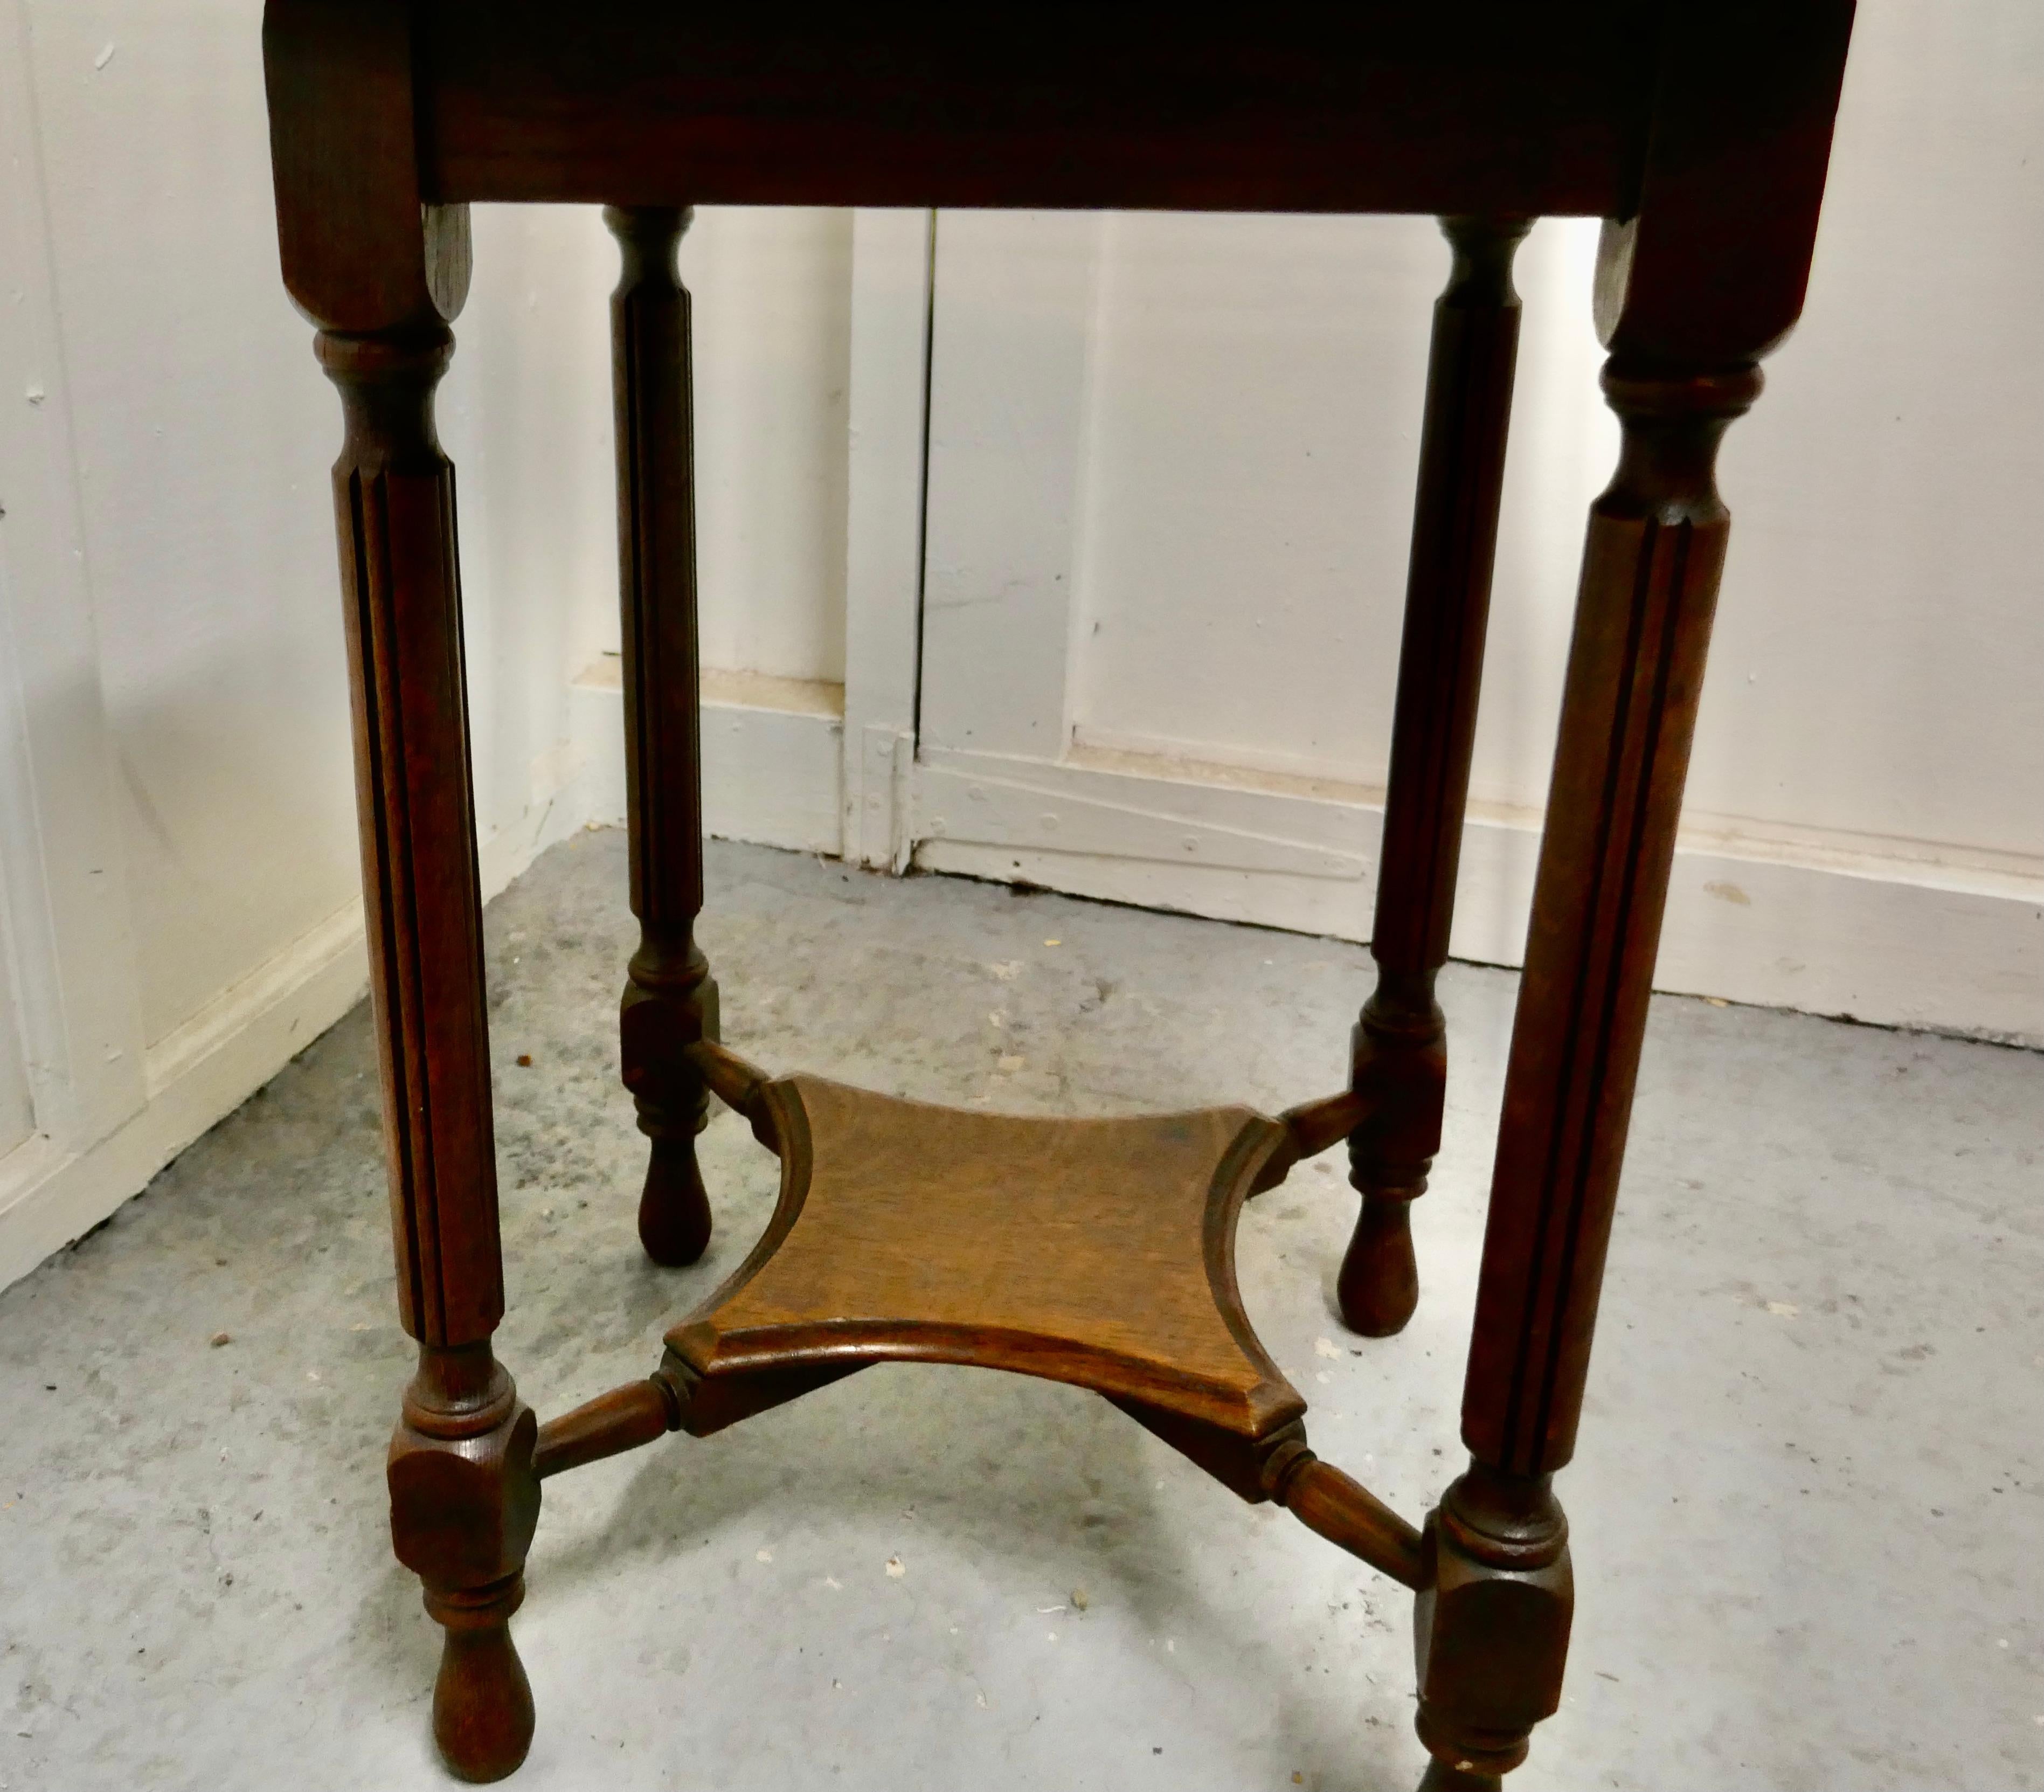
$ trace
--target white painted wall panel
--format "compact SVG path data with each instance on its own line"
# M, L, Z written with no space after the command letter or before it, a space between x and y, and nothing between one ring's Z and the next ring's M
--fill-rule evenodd
M1723 605L1689 787L1689 824L1725 842L2044 880L2044 736L2035 696L2044 668L2044 593L2026 528L2044 460L2044 338L2034 315L2044 271L2044 12L2009 4L1951 10L1916 4L1869 10L1858 23L1805 322L1769 363L1767 393L1727 438L1720 480L1735 517ZM1062 721L1078 747L1324 778L1367 792L1383 780L1430 310L1448 258L1431 221L1135 215L1107 220L1089 298L1066 321L1086 336L1060 363L1085 383L1076 442L1058 440L1000 501L1022 510L1060 503L1066 457L1082 468ZM1617 429L1600 399L1589 302L1595 222L1540 223L1519 258L1525 321L1473 796L1522 817L1543 804L1586 509L1614 463ZM983 691L925 679L925 717L1000 716L1003 751L1035 752L1052 711L1012 716L990 670ZM931 660L946 667L938 556L955 433L933 436ZM936 419L972 414L947 388L986 379L945 356L947 302L970 271L939 283ZM971 301L987 317L1020 306L1020 281ZM982 317L979 355L991 367L1012 357ZM961 725L938 744L972 745ZM985 576L963 598L990 602Z
M11 968L4 934L0 934L0 1157L31 1136L36 1125L32 1092L28 1079L17 1003L13 990Z
M1087 489L1073 720L1082 742L1380 786L1385 775L1431 306L1446 273L1448 251L1430 218L1177 217L1126 213L1112 219L1106 240L1088 410ZM1594 383L1600 358L1588 318L1595 223L1548 220L1521 251L1517 277L1529 301L1500 548L1491 683L1473 783L1480 799L1524 806L1543 802L1585 512L1612 465L1617 434Z
M34 77L102 675L122 801L147 1038L156 1041L269 953L315 926L355 893L344 680L323 472L338 440L332 398L309 361L309 332L278 294L256 0L216 0L165 9L129 0L31 0Z
M1156 750L1184 742L1202 756L1380 781L1388 748L1396 647L1425 371L1428 306L1444 257L1430 219L1224 217L1121 213L1109 219L1102 247L1091 392L1073 717L1083 737Z
M1431 309L1450 259L1430 221L1119 215L1089 226L945 213L939 225L918 862L1245 919L1358 935L1369 928L1370 870L1302 872L1297 854L1336 835L1370 860L1382 792ZM2044 266L2044 13L2010 0L1954 12L1915 0L1863 13L1846 83L1830 196L1803 327L1769 363L1767 393L1727 438L1721 481L1735 521L1661 967L1665 986L2026 1040L2044 1040L2044 594L2027 526L2044 472L2044 338L2034 318ZM1587 508L1615 464L1618 430L1600 399L1589 306L1596 222L1540 222L1518 259L1524 322L1473 790L1473 839L1512 842L1509 852L1466 852L1454 950L1516 962L1558 708Z
M617 255L597 209L486 206L474 210L475 275L469 304L456 325L457 354L440 392L440 433L457 470L478 831L485 842L528 828L574 775L567 677L616 640L617 573L608 295L617 279ZM334 397L314 382L313 399L332 404Z
M1951 7L1915 1L1860 9L1805 321L1768 365L1769 391L1727 440L1720 479L1735 513L1723 613L1691 789L1695 809L1927 844L1932 850L2044 855L2044 583L2032 533L2044 479L2044 331L2038 328L2038 293L2044 289L2044 10L2016 0Z
M1075 657L1074 599L1085 542L1087 406L1101 242L1109 220L1076 213L944 211L937 220L932 338L923 628L922 732L925 743L947 748L1055 757L1062 746L1068 712L1068 662Z
M844 679L844 604L852 214L817 208L701 208L683 240L679 264L694 297L701 649L706 667L840 684Z

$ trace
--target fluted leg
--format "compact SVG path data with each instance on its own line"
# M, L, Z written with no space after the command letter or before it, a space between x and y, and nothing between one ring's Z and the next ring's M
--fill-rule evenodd
M1719 439L1760 389L1754 367L1694 372L1625 365L1614 356L1604 384L1624 429L1621 462L1612 486L1593 506L1507 1084L1464 1402L1463 1435L1473 1460L1430 1521L1439 1579L1420 1606L1420 1734L1439 1762L1498 1774L1516 1763L1532 1726L1558 1704L1571 1603L1566 1525L1549 1479L1572 1456L1727 525L1712 475Z
M531 1462L536 1426L489 1343L503 1311L478 873L466 711L453 477L432 429L432 393L452 351L444 327L371 336L320 335L319 355L343 395L348 433L334 479L352 686L372 993L378 1041L402 1317L421 1355L388 1459L395 1552L425 1583L426 1606L448 1632L434 1707L436 1737L451 1768L470 1779L500 1779L522 1761L533 1729L532 1698L507 1629L540 1503Z
M692 933L703 899L689 296L678 279L676 251L690 214L682 208L612 208L605 215L622 252L622 274L612 305L619 498L623 656L632 906L640 923L640 944L631 961L620 1016L623 1076L652 1145L638 1220L642 1244L653 1261L671 1267L696 1262L707 1247L713 1220L696 1156L695 1137L708 1121L708 1090L682 1052L692 1042L718 1036L717 988Z
M1378 1337L1400 1331L1415 1309L1419 1286L1408 1217L1439 1146L1447 1067L1446 1030L1433 991L1447 953L1477 706L1520 311L1510 275L1512 257L1530 223L1523 218L1450 217L1442 222L1454 252L1449 284L1436 302L1372 951L1379 976L1353 1036L1353 1086L1374 1098L1370 1121L1350 1139L1350 1179L1363 1203L1336 1285L1343 1319L1357 1332Z

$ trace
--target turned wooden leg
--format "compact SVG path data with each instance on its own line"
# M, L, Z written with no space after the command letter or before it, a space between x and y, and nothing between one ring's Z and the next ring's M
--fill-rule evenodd
M523 1760L534 1727L531 1695L508 1630L540 1505L532 1459L536 1427L489 1343L503 1310L478 880L467 722L452 471L433 433L432 394L452 352L444 327L369 335L321 334L319 357L342 393L348 430L335 480L352 689L372 994L378 1041L402 1319L421 1352L387 1463L395 1552L425 1582L426 1608L448 1630L434 1704L435 1736L450 1768L468 1779L501 1779Z
M684 1052L698 1040L718 1038L718 990L692 934L703 901L698 663L695 574L689 295L679 283L675 256L691 213L680 208L611 208L604 214L622 251L622 272L612 306L620 521L622 645L632 909L640 921L640 943L631 961L620 1015L622 1072L651 1151L638 1219L642 1245L654 1262L674 1267L696 1262L708 1246L713 1221L696 1155L695 1137L708 1121L708 1090Z
M1452 217L1442 221L1454 254L1449 283L1435 306L1372 952L1378 979L1353 1036L1353 1087L1372 1099L1371 1119L1350 1138L1350 1182L1362 1196L1362 1210L1336 1283L1341 1313L1352 1329L1376 1337L1398 1332L1415 1310L1419 1286L1408 1217L1439 1146L1447 1067L1445 1031L1433 990L1448 948L1477 706L1520 313L1510 267L1528 219Z
M1437 1580L1419 1605L1420 1732L1437 1760L1454 1771L1501 1774L1523 1758L1531 1729L1558 1705L1572 1602L1566 1527L1549 1479L1572 1456L1727 524L1712 474L1719 439L1760 388L1757 368L1689 371L1627 366L1614 356L1604 384L1624 429L1621 462L1612 486L1593 506L1507 1083L1464 1402L1463 1435L1473 1461L1428 1522Z
M536 1726L532 1694L508 1627L524 1596L523 1563L536 1527L541 1494L533 1463L538 1425L486 1343L448 1349L425 1345L388 1459L396 1554L423 1579L426 1609L446 1632L432 1702L433 1732L444 1761L459 1778L491 1782L509 1775L524 1761Z

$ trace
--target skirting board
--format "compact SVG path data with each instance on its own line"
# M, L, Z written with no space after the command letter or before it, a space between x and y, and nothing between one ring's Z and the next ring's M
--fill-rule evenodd
M843 686L823 682L706 669L702 674L701 733L705 829L713 836L834 856L843 848ZM601 825L624 825L625 817L621 680L617 658L608 655L573 681L571 730L578 759L590 780L590 820Z
M66 1152L47 1136L37 1135L0 1159L0 1287L13 1282L54 1252L93 1229L144 1186L167 1162L247 1098L357 1002L366 988L366 960L359 902L322 923L230 989L148 1052L146 1104L108 1136L81 1152Z
M2044 876L1942 866L1869 852L1863 843L1736 841L1698 830L1679 842L1655 982L1657 990L2044 1048ZM1084 765L1051 765L970 753L929 752L918 768L916 865L924 869L1047 887L1102 899L1362 941L1371 925L1381 809L1374 804ZM1537 817L1473 816L1465 833L1452 950L1457 958L1513 967L1521 963L1539 840Z

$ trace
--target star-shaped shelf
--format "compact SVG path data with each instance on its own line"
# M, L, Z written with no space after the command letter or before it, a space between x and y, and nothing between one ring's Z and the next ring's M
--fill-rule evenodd
M1412 1588L1431 1574L1420 1532L1308 1447L1302 1400L1257 1340L1243 1314L1234 1268L1234 1232L1244 1201L1281 1181L1293 1164L1354 1132L1367 1110L1349 1093L1270 1117L1239 1106L1120 1119L1032 1118L943 1108L865 1091L811 1075L772 1079L715 1043L687 1048L714 1092L742 1113L783 1166L779 1200L766 1230L740 1268L695 1312L670 1330L661 1368L541 1426L532 1465L541 1479L640 1445L677 1428L701 1436L878 1362L912 1361L986 1367L1062 1381L1097 1390L1248 1501L1277 1500L1313 1529Z
M1108 1120L1015 1117L939 1107L869 1092L807 1075L729 1086L721 1088L782 1161L778 1209L758 1245L724 1286L667 1335L670 1359L699 1382L688 1429L709 1430L841 1374L883 1360L945 1363L1005 1369L1097 1390L1169 1435L1188 1427L1252 1445L1301 1417L1306 1404L1277 1368L1244 1318L1234 1268L1234 1230L1244 1199L1279 1179L1299 1153L1294 1129L1242 1106Z

